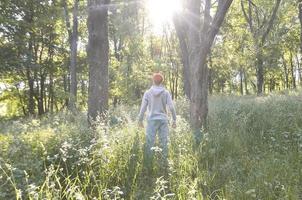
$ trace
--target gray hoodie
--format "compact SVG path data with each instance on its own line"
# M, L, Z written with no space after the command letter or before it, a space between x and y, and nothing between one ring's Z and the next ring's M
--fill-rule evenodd
M147 120L168 120L167 111L166 107L168 106L172 114L173 120L175 123L176 119L176 114L172 99L170 93L161 85L157 86L153 85L150 89L145 92L143 97L140 111L139 116L139 121L143 121L145 111L148 109Z

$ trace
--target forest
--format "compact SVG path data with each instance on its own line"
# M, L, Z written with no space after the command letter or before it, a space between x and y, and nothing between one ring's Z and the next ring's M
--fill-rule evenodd
M105 200L118 199L140 200L151 199L162 200L171 199L188 200L302 199L302 0L0 0L0 200L29 200L48 199ZM167 166L162 166L161 160L165 154L161 145L161 132L151 150L155 157L149 172L145 170L146 148L150 120L145 119L142 123L138 118L141 105L149 88L154 86L154 73L163 74L163 86L173 101L178 119L174 121L173 113L168 112L169 124ZM151 113L150 106L146 116Z

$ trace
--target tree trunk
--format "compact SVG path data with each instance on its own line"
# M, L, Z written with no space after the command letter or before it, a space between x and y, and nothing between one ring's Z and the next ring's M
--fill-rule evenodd
M191 93L190 109L190 113L191 123L194 130L199 130L202 128L207 128L207 124L208 104L208 70L206 62L207 62L207 56L208 54L204 52L206 50L204 50L200 53L200 57L196 57L192 62L196 65L191 65L192 67L191 89L190 93Z
M70 71L69 71L71 62L67 65L69 66L68 73L64 74L63 77L63 84L65 96L65 100L62 108L60 109L63 109L66 105L68 108L69 103L70 89L69 91L70 86L69 77ZM70 21L68 9L67 2L66 0L62 0L62 2L64 10L65 18L65 22L68 34L68 38L70 50L71 52L71 40L72 34ZM71 59L71 55L70 58L68 59Z
M71 49L70 68L70 91L69 104L69 108L72 110L76 109L77 95L77 75L76 71L77 65L77 52L78 32L78 4L79 0L74 0L73 17L73 24L71 40Z
M27 46L26 61L26 77L29 89L28 92L28 102L27 107L29 115L34 115L35 113L35 109L34 90L34 79L32 75L32 71L33 67L32 63L33 61L33 41L34 39L33 34L29 29L27 34L29 34L28 47ZM30 26L31 26L33 22L34 12L31 12L32 11L32 7L28 10L29 12L25 13L24 19L26 23Z
M78 6L79 0L74 0L73 15L73 22L72 31L71 28L68 11L67 4L66 0L63 0L63 4L65 13L65 19L69 37L70 49L70 60L69 71L70 77L69 98L68 107L71 111L76 109L77 95L77 75L76 71L77 59L77 52L78 32Z
M37 71L34 76L36 81L36 90L34 94L35 98L37 102L38 115L41 116L43 113L44 115L44 87L45 89L44 85L45 81L43 76L41 73L40 80L39 80Z
M300 25L300 53L302 53L302 0L298 0L298 8L299 14L298 14Z
M285 85L286 89L289 89L289 79L287 66L286 61L284 55L282 55L283 67L284 71L284 75L285 79L284 79L285 81Z
M189 56L188 47L186 43L186 39L185 24L184 19L180 17L174 17L174 24L179 41L181 53L180 53L183 66L183 71L182 69L183 76L184 92L187 98L190 99L190 76Z
M35 109L34 92L34 81L30 74L30 70L28 69L27 69L27 77L29 89L28 96L28 110L29 114L34 115L35 113Z
M302 85L302 68L300 64L300 61L297 54L296 56L296 60L298 68L298 73L299 83L301 87Z
M293 56L291 50L290 53L290 59L291 71L292 83L293 89L296 89L296 83L295 70L293 62Z
M44 97L45 81L45 77L46 76L42 75L40 77L40 88L39 86L40 91L38 91L37 92L38 110L38 115L40 116L44 114ZM40 92L40 94L38 94L38 92Z
M185 72L185 82L189 80L190 94L190 116L191 125L195 133L200 132L201 128L207 128L208 100L208 73L207 58L210 53L213 42L216 36L228 10L232 2L232 0L219 1L215 16L214 15L213 21L210 15L212 5L211 0L206 0L204 6L203 10L201 10L201 5L199 0L193 0L187 3L187 8L184 15L179 18L176 18L175 22L177 34L180 42L185 44L180 45L182 52L182 56L187 56L183 61ZM203 18L203 23L201 23L200 18ZM187 30L185 32L180 30ZM182 21L183 24L179 25ZM188 66L184 65L188 63ZM187 63L184 61L187 60Z
M53 76L52 72L50 72L49 89L49 102L50 100L49 104L49 108L51 113L53 113L54 109L54 95L53 84L54 86L53 81Z
M63 77L63 85L65 97L64 99L65 99L63 107L68 106L68 102L69 100L67 95L68 93L68 78L66 74L64 74Z
M108 108L108 56L109 52L108 29L108 17L107 4L110 2L107 0L88 0L88 21L87 21L89 37L88 38L88 45L87 52L89 68L89 78L88 101L88 118L89 122L96 119L99 114L103 118Z
M30 38L27 57L28 57L26 70L26 74L29 88L28 97L28 111L30 115L34 115L35 113L35 109L34 92L34 80L31 74L32 58L33 49L32 44L31 38Z
M263 63L262 52L260 49L261 48L257 48L256 62L257 68L256 73L257 71L257 95L261 95L263 92L264 75Z
M241 67L239 74L240 72L240 94L243 95L244 95L243 88L243 71Z
M248 81L246 73L247 74L244 70L243 75L244 73L244 80L245 94L248 95L249 95L248 85Z

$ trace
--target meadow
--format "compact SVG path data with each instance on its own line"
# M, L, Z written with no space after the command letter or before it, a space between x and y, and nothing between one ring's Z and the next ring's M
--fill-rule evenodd
M0 125L0 199L6 200L11 199L75 199L79 200L88 199L175 199L183 200L188 199L260 199L264 200L287 199L302 199L302 95L298 92L289 94L274 94L262 97L248 96L243 97L233 96L214 96L209 98L209 130L203 133L202 142L197 148L194 144L193 138L188 121L188 101L179 99L176 104L178 116L177 129L171 129L170 135L169 158L169 175L163 175L158 164L154 164L153 174L146 174L143 170L144 129L139 129L135 120L138 112L138 107L124 106L118 106L110 111L109 123L96 122L96 130L89 130L85 113L72 114L65 111L53 115L49 114L39 118L28 118L2 119ZM161 149L155 146L156 159L160 157Z

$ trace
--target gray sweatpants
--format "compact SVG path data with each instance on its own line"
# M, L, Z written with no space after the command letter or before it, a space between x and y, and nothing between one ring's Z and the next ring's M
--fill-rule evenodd
M169 135L168 121L166 120L148 120L147 123L146 133L145 154L145 162L148 166L149 168L152 164L154 155L154 150L150 149L155 146L156 133L158 133L159 141L159 146L161 149L161 159L162 163L161 164L166 167L167 163L168 151L168 133Z

